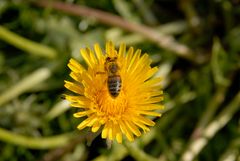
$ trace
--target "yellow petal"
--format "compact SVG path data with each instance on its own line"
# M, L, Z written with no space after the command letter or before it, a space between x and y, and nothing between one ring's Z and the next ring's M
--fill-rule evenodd
M141 110L163 110L164 108L164 106L159 104L150 104L148 105L141 105L137 107Z
M85 105L77 103L78 102L73 102L75 103L71 103L70 106L72 107L83 108L87 108Z
M101 133L102 138L106 139L108 135L108 133L109 127L107 126L109 126L108 123L106 123L102 131L102 135Z
M94 65L93 62L92 63L89 53L90 55L89 50L85 49L80 49L80 52L83 58L87 64L90 68L93 68Z
M101 59L103 56L102 50L98 43L97 42L94 46L95 52L98 59L98 60L102 60Z
M66 99L71 102L72 102L71 106L76 107L78 107L82 108L82 107L86 108L90 108L91 106L92 105L90 100L84 96L75 96L65 95L65 99Z
M132 142L133 140L134 142L134 138L132 134L128 129L124 123L120 120L119 122L121 131L125 134L128 140Z
M115 48L113 42L109 41L106 43L106 52L108 56L112 57L116 56L116 53Z
M141 72L144 67L146 70L146 66L147 68L150 64L149 60L149 56L146 54L144 54L139 60L139 62L138 60L135 66L134 66L130 72L131 76L134 72L135 73Z
M153 86L159 85L159 84L162 80L162 78L158 77L159 78L154 78L145 82L143 85L144 88L147 88Z
M126 44L125 43L121 43L120 46L118 54L119 55L119 59L122 60L125 54L126 50Z
M86 70L75 60L71 58L68 64L68 67L74 72L81 73Z
M114 136L113 135L113 123L111 122L109 123L108 136L109 140L113 140Z
M122 143L122 134L120 130L120 128L118 124L115 125L116 131L116 139L118 143Z
M70 77L71 77L76 81L81 83L82 80L81 75L80 73L72 72L70 73Z
M134 121L134 124L141 128L143 128L141 129L145 132L150 131L150 129L144 124L140 122L136 121Z
M130 61L130 63L129 63L127 71L132 71L132 67L133 69L136 65L138 59L139 59L141 52L141 51L139 48L134 54Z
M96 123L92 126L92 132L97 132L101 126L102 125L98 122L94 122Z
M93 126L98 120L98 117L95 115L90 116L92 117L92 118L87 125L89 127Z
M64 98L71 102L76 102L80 99L82 99L80 98L85 96L77 96L67 95L63 95L66 97Z
M112 138L115 139L116 137L117 131L116 127L117 129L117 124L112 124Z
M92 113L94 112L91 110L86 110L88 111L83 111L75 113L74 114L73 116L77 118L82 117L83 117Z
M137 127L129 121L125 121L125 123L129 129L130 130L137 136L140 136L141 134L141 133Z
M152 97L148 99L148 100L144 102L144 101L141 103L145 104L149 104L161 102L163 100L163 96L159 96L155 97Z
M140 111L139 110L139 114L141 114L149 116L155 116L159 117L162 115L160 113L149 111L142 111L144 110Z
M161 90L157 90L159 91L152 91L148 93L149 97L151 97L158 96L163 94L163 91Z
M74 83L67 81L63 81L66 83L64 84L65 88L66 88L78 94L83 94L84 90L81 86Z
M159 69L156 67L152 68L146 73L146 79L147 79L153 76ZM162 78L159 79L162 80Z
M149 126L154 126L155 124L156 123L151 120L142 116L137 116L133 118L136 119L134 120L145 124Z
M93 116L86 119L79 124L77 128L80 130L81 130L87 126L90 121L93 121L91 120L95 118L93 117Z
M133 47L130 47L128 50L125 60L126 64L125 62L125 66L126 70L127 68L129 65L129 64L131 61L133 55L134 49Z
M84 86L85 87L93 87L94 83L93 85L93 80L89 74L87 73L83 73L82 75L82 79L83 79L82 83Z
M91 50L92 49L86 48L86 51L89 53L91 62L93 63L91 64L97 64L98 63L96 58L94 54Z

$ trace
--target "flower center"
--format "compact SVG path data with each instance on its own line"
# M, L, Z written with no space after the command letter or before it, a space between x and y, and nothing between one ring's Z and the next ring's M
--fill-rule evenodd
M126 110L128 106L128 102L125 96L124 92L120 92L120 94L115 98L111 97L108 91L109 90L105 88L99 95L97 99L97 105L96 110L100 112L100 114L104 116L108 116L111 117L111 116L115 117L119 116L120 117Z

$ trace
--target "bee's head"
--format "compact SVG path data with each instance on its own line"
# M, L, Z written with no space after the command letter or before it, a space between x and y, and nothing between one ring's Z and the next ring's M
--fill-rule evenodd
M117 61L117 57L108 57L110 56L106 57L106 62L116 62Z
M106 57L105 65L105 69L111 73L113 74L117 72L119 68L117 61L117 57Z

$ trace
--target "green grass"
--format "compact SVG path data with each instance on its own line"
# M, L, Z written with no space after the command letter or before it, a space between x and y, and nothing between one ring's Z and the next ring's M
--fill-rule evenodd
M77 16L61 8L47 7L30 1L0 0L0 7L0 148L0 160L9 161L16 161L20 160L29 161L67 161L92 160L96 161L113 160L137 160L182 161L199 160L210 161L214 160L225 161L229 158L233 160L240 160L240 130L239 126L240 106L240 25L239 20L240 10L239 1L198 1L186 0L152 1L134 0L130 1L104 0L97 1L89 0L61 1L67 4L71 3L105 11L112 15L116 15L128 21L122 26L113 23L113 19L101 20L102 16L93 18L88 15ZM103 48L106 40L111 40L117 45L121 42L125 42L128 47L140 48L151 56L154 66L159 66L158 74L164 78L164 104L166 108L162 117L154 120L158 123L148 133L143 135L133 143L126 142L122 145L113 142L112 148L108 149L105 141L98 136L91 136L87 130L79 131L75 127L82 121L71 116L77 109L70 108L68 103L60 97L67 92L63 87L64 81L70 79L68 75L70 71L67 66L68 60L74 58L83 63L78 50L85 46L92 47L97 41ZM133 29L128 26L133 23L148 26L147 29L137 29L138 25L133 25Z

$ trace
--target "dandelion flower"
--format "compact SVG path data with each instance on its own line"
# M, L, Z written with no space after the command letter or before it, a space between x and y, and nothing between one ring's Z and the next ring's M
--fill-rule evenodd
M88 48L81 49L80 52L88 67L86 69L74 59L70 59L68 66L71 70L70 76L74 79L75 82L65 81L65 87L76 94L74 95L66 95L66 99L71 102L71 106L79 108L79 112L75 113L74 117L78 118L82 117L86 118L77 126L80 130L90 126L92 133L102 129L101 134L102 138L113 140L117 140L118 143L122 143L123 135L130 141L133 141L135 136L138 137L144 132L148 132L150 126L154 126L155 123L148 117L150 116L159 117L161 114L155 111L163 108L163 105L159 104L163 99L160 83L162 78L151 78L158 70L157 66L153 68L150 66L151 60L147 54L141 55L141 50L139 49L135 51L132 46L126 52L126 45L122 43L117 51L112 42L107 42L105 52L103 53L98 43L94 45L94 51ZM106 61L114 58L118 68L111 68L117 71L118 75L117 74L118 79L112 80L116 83L113 89L116 88L114 93L109 85L109 75L113 74L105 66L109 65Z

